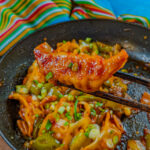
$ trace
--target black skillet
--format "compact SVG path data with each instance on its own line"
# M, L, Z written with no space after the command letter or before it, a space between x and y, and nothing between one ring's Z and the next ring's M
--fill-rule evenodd
M8 100L8 96L14 89L16 84L21 84L22 80L26 73L28 68L32 63L34 59L33 50L36 46L44 41L44 38L47 38L47 42L53 47L55 47L56 43L64 40L79 39L85 39L86 37L90 37L94 40L99 40L105 43L111 44L120 43L123 47L127 49L130 56L130 59L126 66L130 71L139 74L148 78L150 77L149 68L145 71L144 64L150 63L150 31L143 27L135 25L112 20L100 20L97 19L93 20L85 20L75 21L64 23L58 24L41 30L29 36L17 44L7 52L0 61L0 81L4 82L0 89L0 134L12 149L23 149L24 140L19 131L16 125L16 121L18 117L18 102L12 100ZM127 139L139 139L139 137L143 135L143 129L146 127L150 129L150 125L148 122L147 114L145 112L141 112L133 115L129 118L123 117L123 124L126 130L126 134L122 138L122 142L118 149L126 150L126 143ZM135 83L129 85L129 93L133 98L140 99L141 95L144 91L150 91L145 87ZM140 66L139 69L134 69L137 64Z

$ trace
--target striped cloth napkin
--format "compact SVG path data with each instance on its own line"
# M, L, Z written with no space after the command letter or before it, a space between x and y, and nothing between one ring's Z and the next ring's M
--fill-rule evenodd
M44 27L61 22L72 20L91 18L95 18L116 19L123 20L125 21L138 23L146 27L150 27L150 0L124 0L126 1L120 0L63 0L0 0L0 57L11 47L21 39L26 36L34 32L38 29L44 28ZM76 5L72 8L72 2Z

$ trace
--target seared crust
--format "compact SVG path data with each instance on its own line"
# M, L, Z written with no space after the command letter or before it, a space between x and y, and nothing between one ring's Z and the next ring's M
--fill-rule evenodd
M44 43L36 47L34 51L35 57L40 67L40 68L45 75L50 72L54 73L54 78L60 82L61 82L68 85L73 85L78 89L82 90L86 92L93 92L98 90L100 86L118 70L123 67L127 60L128 56L128 55L125 50L121 50L121 52L114 56L108 59L105 59L100 56L91 56L87 54L75 54L67 52L60 52L54 51L52 52L48 44ZM70 66L69 68L69 63L76 64L77 68L74 72Z

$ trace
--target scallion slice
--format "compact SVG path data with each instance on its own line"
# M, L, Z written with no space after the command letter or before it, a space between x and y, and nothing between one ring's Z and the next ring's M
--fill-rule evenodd
M46 80L47 81L52 78L53 78L53 73L51 72L49 72L46 76L45 78Z

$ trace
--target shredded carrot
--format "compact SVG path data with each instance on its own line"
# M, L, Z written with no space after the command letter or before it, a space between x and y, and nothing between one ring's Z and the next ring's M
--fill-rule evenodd
M93 102L85 101L77 101L78 97L86 93L82 93L78 91L71 93L72 89L68 89L67 87L57 86L57 82L53 78L46 81L45 78L45 74L40 69L36 59L30 67L26 76L23 81L23 86L27 87L28 91L28 94L20 94L16 92L12 92L8 99L14 99L20 101L20 106L19 115L21 119L17 120L17 124L20 130L23 135L31 138L30 145L32 145L33 141L34 130L36 126L37 121L40 120L40 124L37 131L37 137L42 136L43 132L47 132L52 131L51 135L63 145L59 147L58 146L57 150L69 150L73 140L76 137L82 133L83 139L78 140L78 145L84 139L88 139L89 143L85 141L86 145L81 145L80 150L95 150L114 149L119 142L122 134L124 131L122 124L120 120L116 114L111 114L108 108L117 109L123 109L124 106L118 105L114 103L111 103L105 100L102 100L103 104L98 104L101 106L96 107L97 100L93 98ZM65 41L57 44L56 51L61 52L66 52L73 53L78 55L79 53L83 54L86 52L87 56L91 53L92 55L92 50L87 43L82 40L80 40L78 44L75 39L67 42ZM49 94L51 89L47 89L47 95L41 98L42 92L41 87L37 87L40 89L40 93L38 90L37 94L31 92L31 86L35 81L35 85L42 84L42 87L47 82L53 83L58 91L53 91L54 93ZM99 126L99 135L95 139L91 139L86 133L92 125ZM78 82L80 87L81 85L84 90L87 85L88 78L83 78L85 79L79 82L78 78L70 82L74 83ZM35 48L41 49L46 48L46 52L53 51L53 49L46 42ZM107 141L112 140L114 136L118 136L118 142L112 145L112 147L110 148ZM113 76L109 78L110 85L114 86L115 80L118 80L119 78ZM142 100L143 104L150 97L149 95L144 93ZM109 51L109 57L114 56L114 51ZM49 121L51 124L51 128L48 130L46 126ZM102 48L108 45L101 43L99 43ZM105 84L99 90L106 90ZM93 54L95 59L97 54L95 51ZM92 118L92 109L95 114ZM124 84L124 88L127 89L127 85ZM75 105L75 101L78 102L77 106ZM122 82L120 79L119 81L120 84ZM95 82L95 87L98 82ZM100 111L104 109L104 112ZM110 89L113 90L112 86ZM71 96L71 98L68 97ZM78 117L75 116L78 115Z
M150 94L146 92L144 92L141 99L141 103L146 104L150 106Z

